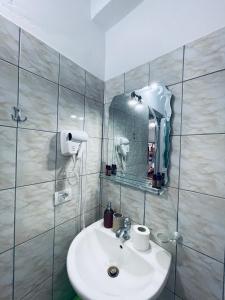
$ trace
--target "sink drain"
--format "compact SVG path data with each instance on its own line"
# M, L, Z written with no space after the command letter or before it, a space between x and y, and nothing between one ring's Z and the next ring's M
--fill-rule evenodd
M108 268L107 272L109 276L113 278L117 277L119 273L119 269L115 266L112 266Z

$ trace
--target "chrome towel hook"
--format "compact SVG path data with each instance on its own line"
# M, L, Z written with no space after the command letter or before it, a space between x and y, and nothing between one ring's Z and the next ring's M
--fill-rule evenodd
M21 116L21 109L18 107L14 106L13 108L14 110L14 114L11 114L12 120L20 122L25 122L27 119L26 115L23 119Z

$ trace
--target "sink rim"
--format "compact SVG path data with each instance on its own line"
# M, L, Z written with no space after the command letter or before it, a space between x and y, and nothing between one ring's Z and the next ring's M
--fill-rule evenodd
M96 289L94 291L89 288L77 271L74 272L74 268L73 263L76 259L75 251L78 244L83 239L86 234L91 234L93 230L99 230L103 232L107 235L116 240L118 240L118 244L120 244L118 239L115 236L115 234L112 230L104 228L102 220L99 220L86 228L79 233L73 240L69 248L67 256L67 271L70 282L73 287L80 296L84 299L96 300L105 299L109 300L113 299L115 300L120 298L114 295L108 295L107 297ZM138 299L147 300L146 295L144 291L149 291L148 299L156 299L159 295L164 287L167 281L169 274L172 261L172 256L169 252L158 245L152 241L150 241L150 249L144 252L139 251L135 250L130 239L124 243L124 247L128 247L132 252L145 260L147 264L154 267L154 268L161 277L160 282L157 277L154 280L158 287L154 286L147 285L145 290L139 292L145 294L145 298L140 298L138 293ZM160 266L156 259L158 253L163 255L164 262L165 266ZM131 300L130 295L127 298L122 295L124 300L129 299ZM134 297L134 299L137 299L137 293ZM150 281L151 272L149 275L149 279Z

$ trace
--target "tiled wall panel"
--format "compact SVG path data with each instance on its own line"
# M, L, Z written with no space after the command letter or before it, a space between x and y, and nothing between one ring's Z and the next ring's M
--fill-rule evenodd
M99 218L100 185L99 175L101 163L101 146L104 82L100 80L25 31L0 16L0 134L1 138L0 149L0 300L26 299L39 300L50 300L73 299L74 292L69 283L66 270L66 257L69 244L81 228L81 203L87 196L87 202L85 214L86 224L91 224ZM90 137L82 158L75 165L71 157L63 157L60 152L60 145L59 132L64 129L87 130ZM56 207L54 205L54 193L66 188L71 188L72 200ZM22 117L27 116L27 121L18 123L12 120L11 115L13 106L18 104L22 110ZM82 190L88 191L86 196Z
M173 93L172 103L172 110L171 151L169 173L169 187L167 193L160 197L138 191L129 192L130 188L104 180L102 186L102 211L104 211L107 201L111 201L116 210L121 210L132 217L135 221L140 223L143 215L145 224L152 229L152 239L156 241L154 234L160 231L173 232L177 230L181 233L183 239L177 249L174 244L163 246L173 254L172 267L167 285L159 299L168 300L224 300L224 269L225 238L224 234L225 222L225 137L225 91L224 87L225 77L225 29L223 28L209 35L171 52L150 62L149 82L160 81L165 83ZM103 166L112 160L111 145L112 132L109 127L109 114L110 106L113 96L124 93L124 87L128 91L146 86L145 66L140 66L128 72L111 79L105 83L105 108L103 154Z

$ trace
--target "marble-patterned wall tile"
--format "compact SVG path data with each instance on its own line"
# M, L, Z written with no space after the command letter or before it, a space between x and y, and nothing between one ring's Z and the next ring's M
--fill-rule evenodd
M94 174L82 176L82 202L84 201L83 199L85 199L85 211L88 211L100 205L100 180L99 173L95 174Z
M58 123L58 129L59 131L64 130L83 130L84 120L84 96L83 96L78 93L74 92L62 87L60 87L59 98L59 102Z
M14 295L15 300L23 298L23 297L35 288L42 282L46 279L50 277L52 273L53 255L53 229L27 242L16 247L15 252L15 272Z
M175 295L173 293L166 288L164 288L164 289L157 299L158 300L174 300L175 298L174 299Z
M11 126L17 126L17 124L13 119L12 121L11 115L13 112L13 107L17 105L17 101L18 81L18 67L12 65L2 60L0 60L0 73L5 75L0 77L0 125Z
M1 300L8 300L12 299L13 289L13 250L10 250L1 254L0 255L0 275L1 273L0 280L0 294Z
M159 81L165 84L165 85L169 85L177 83L182 81L183 63L183 47L181 47L158 58L150 62L150 82Z
M59 63L59 56L58 52L53 49L27 32L23 30L21 32L21 39L20 62L21 67L41 76L58 83Z
M24 70L20 69L20 78L19 99L19 103L22 107L22 113L27 116L27 120L23 123L19 123L19 127L22 127L35 129L51 131L56 131L57 127L57 107L58 89L57 85L47 80L29 72Z
M134 222L139 224L143 224L144 218L144 192L131 188L125 186L121 186L121 210L124 216L127 216L131 218Z
M0 253L9 249L13 247L14 241L14 204L15 196L14 189L7 189L9 190L4 190L0 191Z
M145 224L151 229L151 233L154 237L160 232L167 232L168 234L172 233L176 231L177 217L178 192L178 189L172 188L168 188L161 197L146 193L145 216Z
M217 196L225 197L225 155L224 157L225 149L225 134L219 134L215 135L202 135L182 136L181 143L181 171L180 176L181 188L185 189L199 192L212 195Z
M178 189L173 188L169 188L164 194L159 197L148 193L146 193L145 214L145 225L151 229L151 239L157 243L160 243L157 239L157 233L164 233L169 237L173 232L177 231L177 216L178 194ZM172 263L168 280L167 284L167 288L174 292L175 280L175 272L176 250L176 245L171 243L166 244L160 244L160 246L164 248L168 251L173 255Z
M171 135L180 135L181 133L181 116L182 98L182 83L174 85L170 86L169 85L169 89L172 93L171 106L172 110L171 125Z
M88 98L86 98L85 103L85 130L88 134L89 137L96 137L101 138L102 136L102 128L103 108L103 104L97 101L93 101L92 99Z
M100 138L89 138L87 142L86 149L84 153L84 158L83 175L88 174L95 173L99 173L101 169L101 142L102 142Z
M100 207L97 207L91 210L86 212L85 215L85 225L86 227L97 221L101 218L103 217L100 214Z
M38 286L23 298L23 300L51 300L52 298L52 277L50 277L50 278L46 280Z
M121 188L120 184L115 183L110 181L110 180L103 179L102 182L102 203L101 203L104 210L107 206L108 202L111 202L113 210L117 212L120 212L121 207L120 202L120 192Z
M16 195L16 219L15 236L16 244L24 242L54 227L54 207L53 203L55 188L55 182L50 182L46 183L38 184L17 188Z
M69 281L66 267L65 265L64 268L59 272L53 275L53 298L50 299L56 300L73 299L74 299L76 295L75 291L74 290Z
M224 116L225 108L225 88L224 84L225 80L225 71L221 71L216 73L191 80L184 83L183 109L182 130L182 134L221 133L225 133L225 120Z
M180 245L178 248L177 266L176 287L176 294L186 300L194 300L198 299L211 300L221 300L222 298L223 280L222 282L223 274L223 264L220 263L202 254L188 248Z
M6 189L15 186L15 170L16 148L16 129L12 128L2 127L0 127L0 134L1 138L0 149L0 171L1 169L0 176L0 189Z
M224 51L225 45L225 28L216 31L195 41L190 43L185 46L184 69L184 79L187 79L207 74L225 68L225 55Z
M86 72L86 96L95 100L99 101L103 103L104 97L104 82L88 72Z
M184 191L180 190L179 199L179 220L178 224L179 230L183 237L183 242L184 244L193 248L222 262L224 261L225 238L225 234L224 230L225 226L225 199L214 197L192 192Z
M53 180L55 179L55 169L56 147L56 135L52 133L31 130L19 129L18 136L17 175L17 183L19 186Z
M180 136L172 136L170 140L171 144L170 145L170 159L168 173L169 179L168 184L171 188L172 187L178 188L179 180L179 166L180 148Z
M124 74L122 74L120 75L115 77L105 82L105 101L106 103L111 102L112 98L117 95L123 94L124 92Z
M149 70L149 64L146 63L146 64L139 66L125 73L125 92L129 92L138 89L140 89L148 85L149 83L149 75L150 77Z
M58 180L56 183L56 191L60 191L68 188L71 189L72 195L72 200L67 202L65 202L55 207L55 224L58 225L71 219L79 215L80 215L80 211L81 191L81 187L80 176L79 179L75 178L71 178L64 180Z
M54 252L54 275L55 275L63 271L65 266L66 266L66 258L69 247L72 241L79 232L80 230L80 220L81 219L77 218L76 219L72 219L60 225L55 228Z
M19 44L19 27L18 27L14 24L6 19L2 16L0 16L0 58L4 59L14 64L18 64Z
M79 93L84 94L85 92L85 70L69 59L62 55L60 55L60 76L59 81L60 85L64 86L72 90L79 92Z

